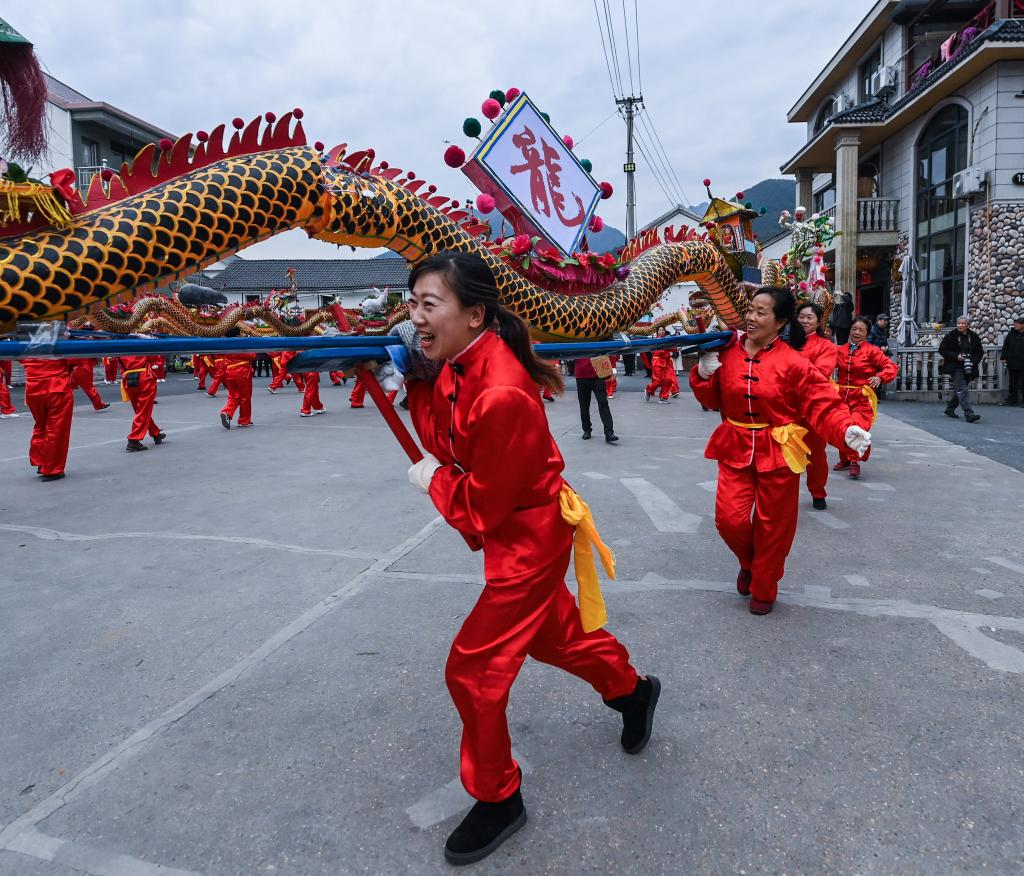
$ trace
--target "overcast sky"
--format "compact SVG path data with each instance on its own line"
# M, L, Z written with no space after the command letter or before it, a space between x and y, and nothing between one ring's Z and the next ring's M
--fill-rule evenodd
M620 229L625 225L624 122L615 114L594 0L518 0L510 4L424 0L336 0L329 2L251 0L151 3L99 0L87 4L46 0L4 0L0 14L32 41L46 71L94 100L103 100L177 134L300 105L308 140L375 148L378 157L435 182L443 194L468 198L476 193L467 179L441 161L446 140L472 149L460 128L466 115L481 118L480 105L492 88L520 87L549 115L556 130L577 139L576 155L593 160L595 178L612 182L616 192L598 211ZM779 176L778 167L804 142L804 126L787 124L785 114L873 4L868 0L733 0L729 2L638 0L639 72L633 25L633 0L627 0L634 91L642 91L648 114L689 203L704 201L701 179L711 177L715 193L727 196L762 179ZM352 255L293 232L245 251L249 257L324 257ZM667 210L677 199L666 195L643 157L637 153L638 227ZM597 0L597 8L612 10L624 91L630 91L622 0Z

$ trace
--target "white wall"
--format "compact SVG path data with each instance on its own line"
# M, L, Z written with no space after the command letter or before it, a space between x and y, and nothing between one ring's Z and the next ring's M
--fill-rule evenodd
M71 114L52 103L46 102L46 125L47 151L35 166L31 176L45 181L48 174L58 169L74 167L73 148L71 138Z

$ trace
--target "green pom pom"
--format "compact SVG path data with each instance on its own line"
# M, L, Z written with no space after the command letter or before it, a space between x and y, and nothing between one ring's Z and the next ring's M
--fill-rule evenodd
M752 209L752 202L748 201L744 202L744 207L747 209Z
M469 137L478 137L480 134L482 129L480 121L473 117L469 117L464 120L462 129L464 134Z
M505 93L502 91L497 89L490 92L489 97L494 99L503 107L505 106L507 99Z
M541 116L545 121L546 122L550 124L550 118L549 114L545 112L541 112L540 114Z
M580 163L587 173L591 173L593 168L592 162L586 158L580 159Z
M761 215L765 215L767 212L767 208L763 206L762 206L759 211L760 216Z

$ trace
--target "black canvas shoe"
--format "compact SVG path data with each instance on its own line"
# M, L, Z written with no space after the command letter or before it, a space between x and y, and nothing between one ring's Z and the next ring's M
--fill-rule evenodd
M522 798L520 786L510 797L496 803L478 801L448 838L444 850L445 860L456 866L471 864L483 859L493 852L508 838L521 828L528 821Z
M606 434L605 439L606 443L613 444L618 443L619 439L616 435L612 433L613 434Z
M590 440L592 436L592 435L591 431L584 431L582 434L582 440Z
M812 507L816 510L826 510L827 506L826 499L824 498L812 498Z
M149 449L140 441L136 440L128 440L126 447L126 452L136 452L145 451Z
M944 414L948 417L955 418L959 419L959 415L953 410L945 409Z
M153 436L154 444L159 445L166 439L166 433L160 431L157 435Z
M221 412L220 419L222 426L226 429L231 429L231 421L227 414Z
M646 746L652 733L654 712L660 695L661 686L658 678L651 675L639 679L636 688L632 694L612 700L604 700L605 704L610 708L621 713L623 717L623 729L620 740L623 749L630 754L637 754Z

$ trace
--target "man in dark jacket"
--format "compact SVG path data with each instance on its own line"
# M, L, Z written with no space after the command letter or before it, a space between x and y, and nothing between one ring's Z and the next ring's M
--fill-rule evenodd
M838 291L835 296L835 304L829 320L829 325L832 329L835 343L839 345L847 343L853 318L853 301L849 293Z
M957 418L956 409L958 404L963 408L966 421L973 423L978 421L982 418L973 411L969 398L969 383L978 375L980 362L984 354L980 337L969 328L970 323L966 315L957 318L956 329L945 336L939 346L939 353L943 360L942 371L951 376L954 392L944 412L948 417Z
M889 344L889 316L887 313L877 314L875 323L872 326L868 336L868 343L878 347L887 356L891 358ZM879 400L884 400L886 397L885 385L883 382L875 392Z
M606 379L598 376L591 359L587 358L575 359L573 370L581 413L582 436L583 440L590 440L592 433L592 425L590 413L591 395L596 397L600 417L604 430L606 443L615 444L619 439L614 433L612 416L608 402L606 388Z
M1008 396L1003 404L1010 406L1016 406L1020 397L1020 403L1024 405L1024 314L1018 314L1014 319L1013 327L1006 336L1000 355L1000 360L1008 372L1009 380Z

